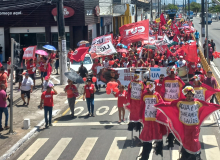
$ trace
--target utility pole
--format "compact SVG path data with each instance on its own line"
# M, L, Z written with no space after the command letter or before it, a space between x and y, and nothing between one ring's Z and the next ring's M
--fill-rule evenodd
M202 36L201 41L202 45L204 43L205 35L205 19L204 15L205 17L204 13L205 9L204 11L204 0L201 0L201 17L202 21L201 26L201 36L202 34L201 38Z
M11 134L15 133L13 131L13 82L14 76L13 78L14 66L14 50L15 42L13 38L11 38L11 70L10 85L10 128L9 133Z
M188 0L188 16L189 20L187 21L190 21L190 0Z
M206 0L206 51L207 61L210 66L209 60L209 56L208 47L208 0ZM205 54L205 53L204 52L204 54Z
M151 16L151 21L153 21L152 8L153 10L152 0L151 1L151 14L150 12Z
M64 77L64 74L67 70L67 62L66 45L65 28L64 16L63 11L63 0L57 0L57 17L58 33L58 48L60 60L61 67L60 68L60 84L62 85L66 84L67 79L65 75Z
M159 12L159 1L161 0L158 0L158 19L160 17Z
M136 1L136 13L135 18L135 22L137 22L138 15L137 17L138 14L137 13L138 8L137 7L137 0Z
M187 17L186 6L186 0L185 1L185 14Z

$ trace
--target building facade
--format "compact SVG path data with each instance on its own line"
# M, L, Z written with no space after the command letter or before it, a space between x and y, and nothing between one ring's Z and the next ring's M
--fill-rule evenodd
M16 42L20 43L21 49L30 46L37 45L37 49L42 49L42 46L46 44L50 44L58 48L58 30L56 18L56 5L54 4L47 3L44 1L40 2L36 1L36 3L32 1L12 2L9 1L5 2L0 2L0 6L7 6L0 8L0 21L5 23L0 23L0 43L3 48L3 57L5 61L10 57L11 53L10 48L11 44L11 38L14 38ZM99 0L78 0L66 1L64 0L64 7L65 29L66 35L67 49L72 48L77 48L77 43L81 40L87 40L91 42L93 38L99 36L100 32L99 4ZM23 4L20 8L20 4Z

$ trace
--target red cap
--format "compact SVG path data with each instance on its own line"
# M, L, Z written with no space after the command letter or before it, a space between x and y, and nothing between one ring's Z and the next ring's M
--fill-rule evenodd
M47 76L46 75L45 80L48 80L49 78L49 76Z

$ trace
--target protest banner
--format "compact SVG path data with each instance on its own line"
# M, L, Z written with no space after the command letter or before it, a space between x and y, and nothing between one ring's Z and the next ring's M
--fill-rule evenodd
M105 43L104 43L100 45L97 45L96 48L96 54L99 55L110 55L116 53L117 53L117 52L114 47L112 43L110 41Z
M111 41L112 44L113 40L113 35L111 34L107 35L105 35L103 36L97 37L93 39L90 51L90 53L95 53L96 51L96 45L100 45L107 42Z
M35 58L35 54L36 48L38 46L29 46L29 47L25 49L23 56L23 59L31 59Z

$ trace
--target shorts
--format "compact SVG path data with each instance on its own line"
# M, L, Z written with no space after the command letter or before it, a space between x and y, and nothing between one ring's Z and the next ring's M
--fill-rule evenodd
M47 76L47 72L41 72L41 78L45 78Z
M18 82L22 82L23 80L23 76L19 75L18 78Z
M30 99L30 89L29 91L25 91L21 90L21 94L25 94L24 95L26 94L27 98Z
M33 79L31 80L35 80L35 74L29 74L29 78L30 77Z

